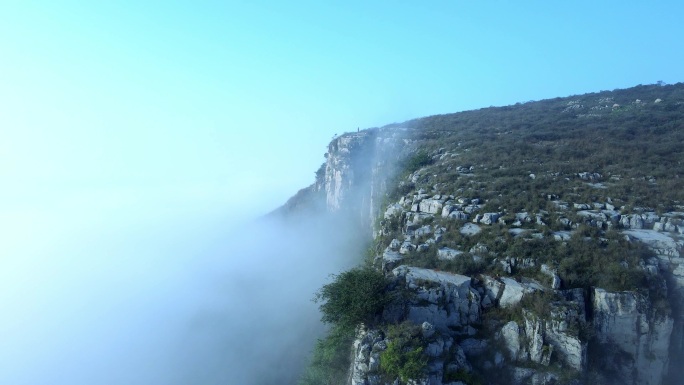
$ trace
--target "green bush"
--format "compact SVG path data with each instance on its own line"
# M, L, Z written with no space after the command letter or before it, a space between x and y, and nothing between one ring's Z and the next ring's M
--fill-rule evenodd
M335 276L333 282L325 285L317 292L314 300L322 303L320 307L323 322L352 329L360 323L372 324L381 313L384 307L389 301L389 296L387 290L388 281L382 273L370 267L360 267L347 271Z
M387 348L381 355L381 367L386 374L393 378L399 377L402 382L406 382L411 379L420 378L424 373L427 363L427 357L424 355L422 347L412 348L403 348L399 342L389 342Z
M428 359L424 352L423 345L420 335L420 329L414 324L410 322L405 322L398 325L391 325L388 330L387 335L389 342L386 349L381 353L380 360L381 370L391 379L400 378L401 382L406 382L411 379L416 379L420 378L424 375L427 365Z
M419 169L432 163L432 159L427 152L423 151L419 151L414 155L410 157L406 160L404 168L405 172L410 173L415 171Z

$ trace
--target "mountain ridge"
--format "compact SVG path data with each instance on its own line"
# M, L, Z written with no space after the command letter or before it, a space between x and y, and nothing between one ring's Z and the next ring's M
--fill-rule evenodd
M410 293L412 297L391 302L369 323L348 334L336 348L354 350L345 382L351 384L419 383L424 384L591 383L672 384L682 369L668 362L682 359L684 268L681 257L684 231L683 149L684 137L684 84L652 85L428 117L342 135L332 141L315 182L279 209L280 214L324 207L327 212L349 216L374 237L365 264L387 278L387 294ZM314 353L313 364L302 380L303 384L324 383L326 362L318 357L327 340L322 340ZM456 284L432 277L430 270L469 278ZM406 366L420 366L407 377Z

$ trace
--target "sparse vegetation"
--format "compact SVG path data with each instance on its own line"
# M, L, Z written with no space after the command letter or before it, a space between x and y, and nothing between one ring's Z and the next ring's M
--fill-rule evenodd
M388 281L382 273L369 267L359 267L334 276L334 281L323 286L315 296L315 302L321 302L320 308L323 322L333 324L339 327L352 329L361 323L372 324L381 313L383 308L389 301L387 290Z
M393 239L408 244L392 261L388 271L395 263L461 274L481 279L483 274L498 280L506 275L519 281L541 283L547 289L525 293L519 304L503 309L491 304L483 312L477 334L490 340L505 323L514 319L520 326L530 314L546 321L563 306L562 311L579 311L578 305L551 288L552 281L563 290L579 288L585 299L594 287L612 291L636 291L648 299L650 315L665 316L673 313L665 282L654 261L654 253L642 243L625 238L621 216L648 212L658 219L669 211L684 211L684 83L670 86L640 86L634 88L421 118L398 125L414 130L410 154L400 165L401 169L389 183L383 206L401 203L400 213L385 219L381 209L376 236L368 255L366 267L341 274L318 292L324 321L348 330L359 323L373 324L387 334L387 348L381 353L380 367L387 381L416 379L424 375L428 359L423 350L426 343L414 325L404 324L389 326L378 322L383 307L389 303L389 283L378 270L380 257ZM486 359L474 362L474 371L458 370L444 371L444 380L473 384L502 381L483 372ZM548 345L543 345L551 366L533 363L531 368L556 373L561 383L570 383L579 377L578 371L564 367ZM565 334L590 342L590 355L596 354L595 329L590 320L566 321ZM461 231L477 214L495 213L497 217L473 232ZM602 368L590 366L585 378L606 378ZM449 217L440 210L448 205L458 206L459 216ZM427 200L438 201L438 211L415 207ZM437 254L444 246L459 252L447 257ZM398 253L400 249L394 241L393 252ZM505 365L494 370L506 371Z
M420 328L408 322L397 325L390 325L387 333L389 341L386 348L381 355L381 367L386 376L391 380L398 378L405 383L411 379L420 379L425 373L427 362L427 357L424 353L420 336Z

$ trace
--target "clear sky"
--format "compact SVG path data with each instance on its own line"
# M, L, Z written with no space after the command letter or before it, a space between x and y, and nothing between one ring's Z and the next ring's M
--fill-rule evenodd
M182 274L195 250L208 240L205 229L218 229L267 212L310 183L334 134L425 116L664 81L671 84L684 80L684 1L344 1L267 2L263 1L22 1L0 2L0 307L15 315L0 322L0 333L12 334L18 347L25 335L40 341L68 327L67 314L82 311L98 299L124 303L126 298L106 295L124 281L144 292L147 277L161 271L151 283ZM60 321L49 327L34 320L53 317ZM0 347L0 360L15 354ZM69 342L53 340L54 347ZM30 366L30 353L22 364ZM164 296L164 291L145 297Z
M193 2L149 1L86 2L79 1L3 2L0 6L0 173L3 182L3 205L14 199L31 199L43 191L83 191L87 189L145 189L153 194L221 199L267 199L270 208L310 182L332 135L428 115L664 81L670 83L684 80L683 3L678 1L622 1L541 1L467 1L319 2L209 1Z

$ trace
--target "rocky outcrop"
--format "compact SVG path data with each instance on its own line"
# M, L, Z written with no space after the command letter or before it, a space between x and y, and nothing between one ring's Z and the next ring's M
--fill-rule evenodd
M503 326L497 335L510 359L514 362L531 362L545 366L549 365L552 358L579 372L583 371L587 364L587 343L580 340L577 334L581 316L575 311L569 311L559 304L554 304L551 314L541 316L528 311L523 311L523 322L520 326L517 321L510 321Z
M380 354L387 348L387 344L382 333L378 330L374 329L369 329L362 325L357 330L355 339L352 345L352 358L348 381L348 385L378 385L383 384L380 374Z
M471 278L466 276L427 269L407 266L399 266L392 271L393 275L403 284L405 288L415 293L414 298L408 302L405 318L417 324L427 322L433 325L438 330L443 332L456 331L463 334L473 334L475 330L472 326L479 324L481 308L479 292L473 288Z

